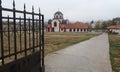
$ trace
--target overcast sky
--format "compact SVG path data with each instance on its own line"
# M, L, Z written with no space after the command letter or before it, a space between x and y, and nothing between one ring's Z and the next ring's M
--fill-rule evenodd
M36 13L37 11L38 13L38 9L40 6L42 14L46 15L45 16L45 20L51 19L53 18L53 14L57 11L58 11L58 8L64 15L65 20L66 18L70 20L71 21L82 21L87 22L88 20L88 22L92 20L108 20L116 17L120 17L120 0L15 0L16 4L16 8L22 10L23 10L23 6L25 2L26 4L26 6L28 11L31 11L31 8L33 4L35 8ZM12 1L14 0L2 0L3 3L1 4L5 7L11 8L12 6Z

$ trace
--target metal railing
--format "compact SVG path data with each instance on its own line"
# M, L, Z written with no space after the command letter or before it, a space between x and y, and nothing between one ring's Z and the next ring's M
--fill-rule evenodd
M37 55L39 56L36 56L36 59L39 60L38 62L40 66L40 72L43 72L44 64L44 15L41 14L39 8L39 13L35 13L34 11L34 7L32 5L32 12L27 12L26 9L26 5L24 4L24 11L16 10L15 5L15 1L13 1L13 9L6 8L2 7L2 3L1 0L0 1L0 72L5 72L6 69L7 71L6 65L9 66L8 69L9 71L9 67L13 66L12 64L15 64L15 63L20 64L22 62L27 61L28 64L30 59L35 65L33 57L34 59L36 54ZM23 69L23 70L17 72L25 72L24 71L24 68L20 68ZM9 72L15 71L16 72L18 71L14 69ZM12 13L9 15L4 15L3 13L7 14ZM21 65L17 67L17 69L21 69L19 68ZM17 61L21 59L23 59L19 62ZM33 64L29 64L27 65L31 65ZM29 67L30 68L33 66ZM9 63L13 63L11 64Z

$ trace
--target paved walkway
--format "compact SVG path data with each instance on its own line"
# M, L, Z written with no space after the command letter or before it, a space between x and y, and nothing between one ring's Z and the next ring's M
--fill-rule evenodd
M111 69L111 67L109 57L109 50L108 35L106 34L102 34L102 35L94 37L95 38L91 38L91 39L77 44L64 49L56 52L52 54L47 55L45 58L46 72L112 72Z

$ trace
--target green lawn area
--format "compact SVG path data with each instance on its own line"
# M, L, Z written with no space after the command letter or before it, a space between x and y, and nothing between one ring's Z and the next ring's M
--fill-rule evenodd
M120 35L109 35L110 47L110 55L111 63L113 71L114 72L120 72Z
M45 33L45 55L47 55L49 53L59 50L72 45L78 43L82 41L87 40L94 36L101 34L99 33Z

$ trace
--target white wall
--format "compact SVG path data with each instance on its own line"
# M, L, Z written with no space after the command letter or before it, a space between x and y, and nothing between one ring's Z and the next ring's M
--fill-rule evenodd
M55 32L59 32L59 26L60 22L58 20L54 20L50 23L52 23L52 29L53 27ZM58 23L57 24L56 28L55 26L54 28L54 22Z
M69 29L66 29L66 32L69 32Z
M110 31L115 32L120 34L120 29L110 29Z
M64 32L64 28L62 31L60 27L60 32Z
M84 30L83 28L82 31L81 30L80 28L79 31L80 32L89 32L88 31L86 28L85 31ZM66 28L66 32L70 32L70 30L70 29L67 29ZM74 29L71 29L72 31L71 32L74 32ZM76 28L75 31L76 32L78 32Z

